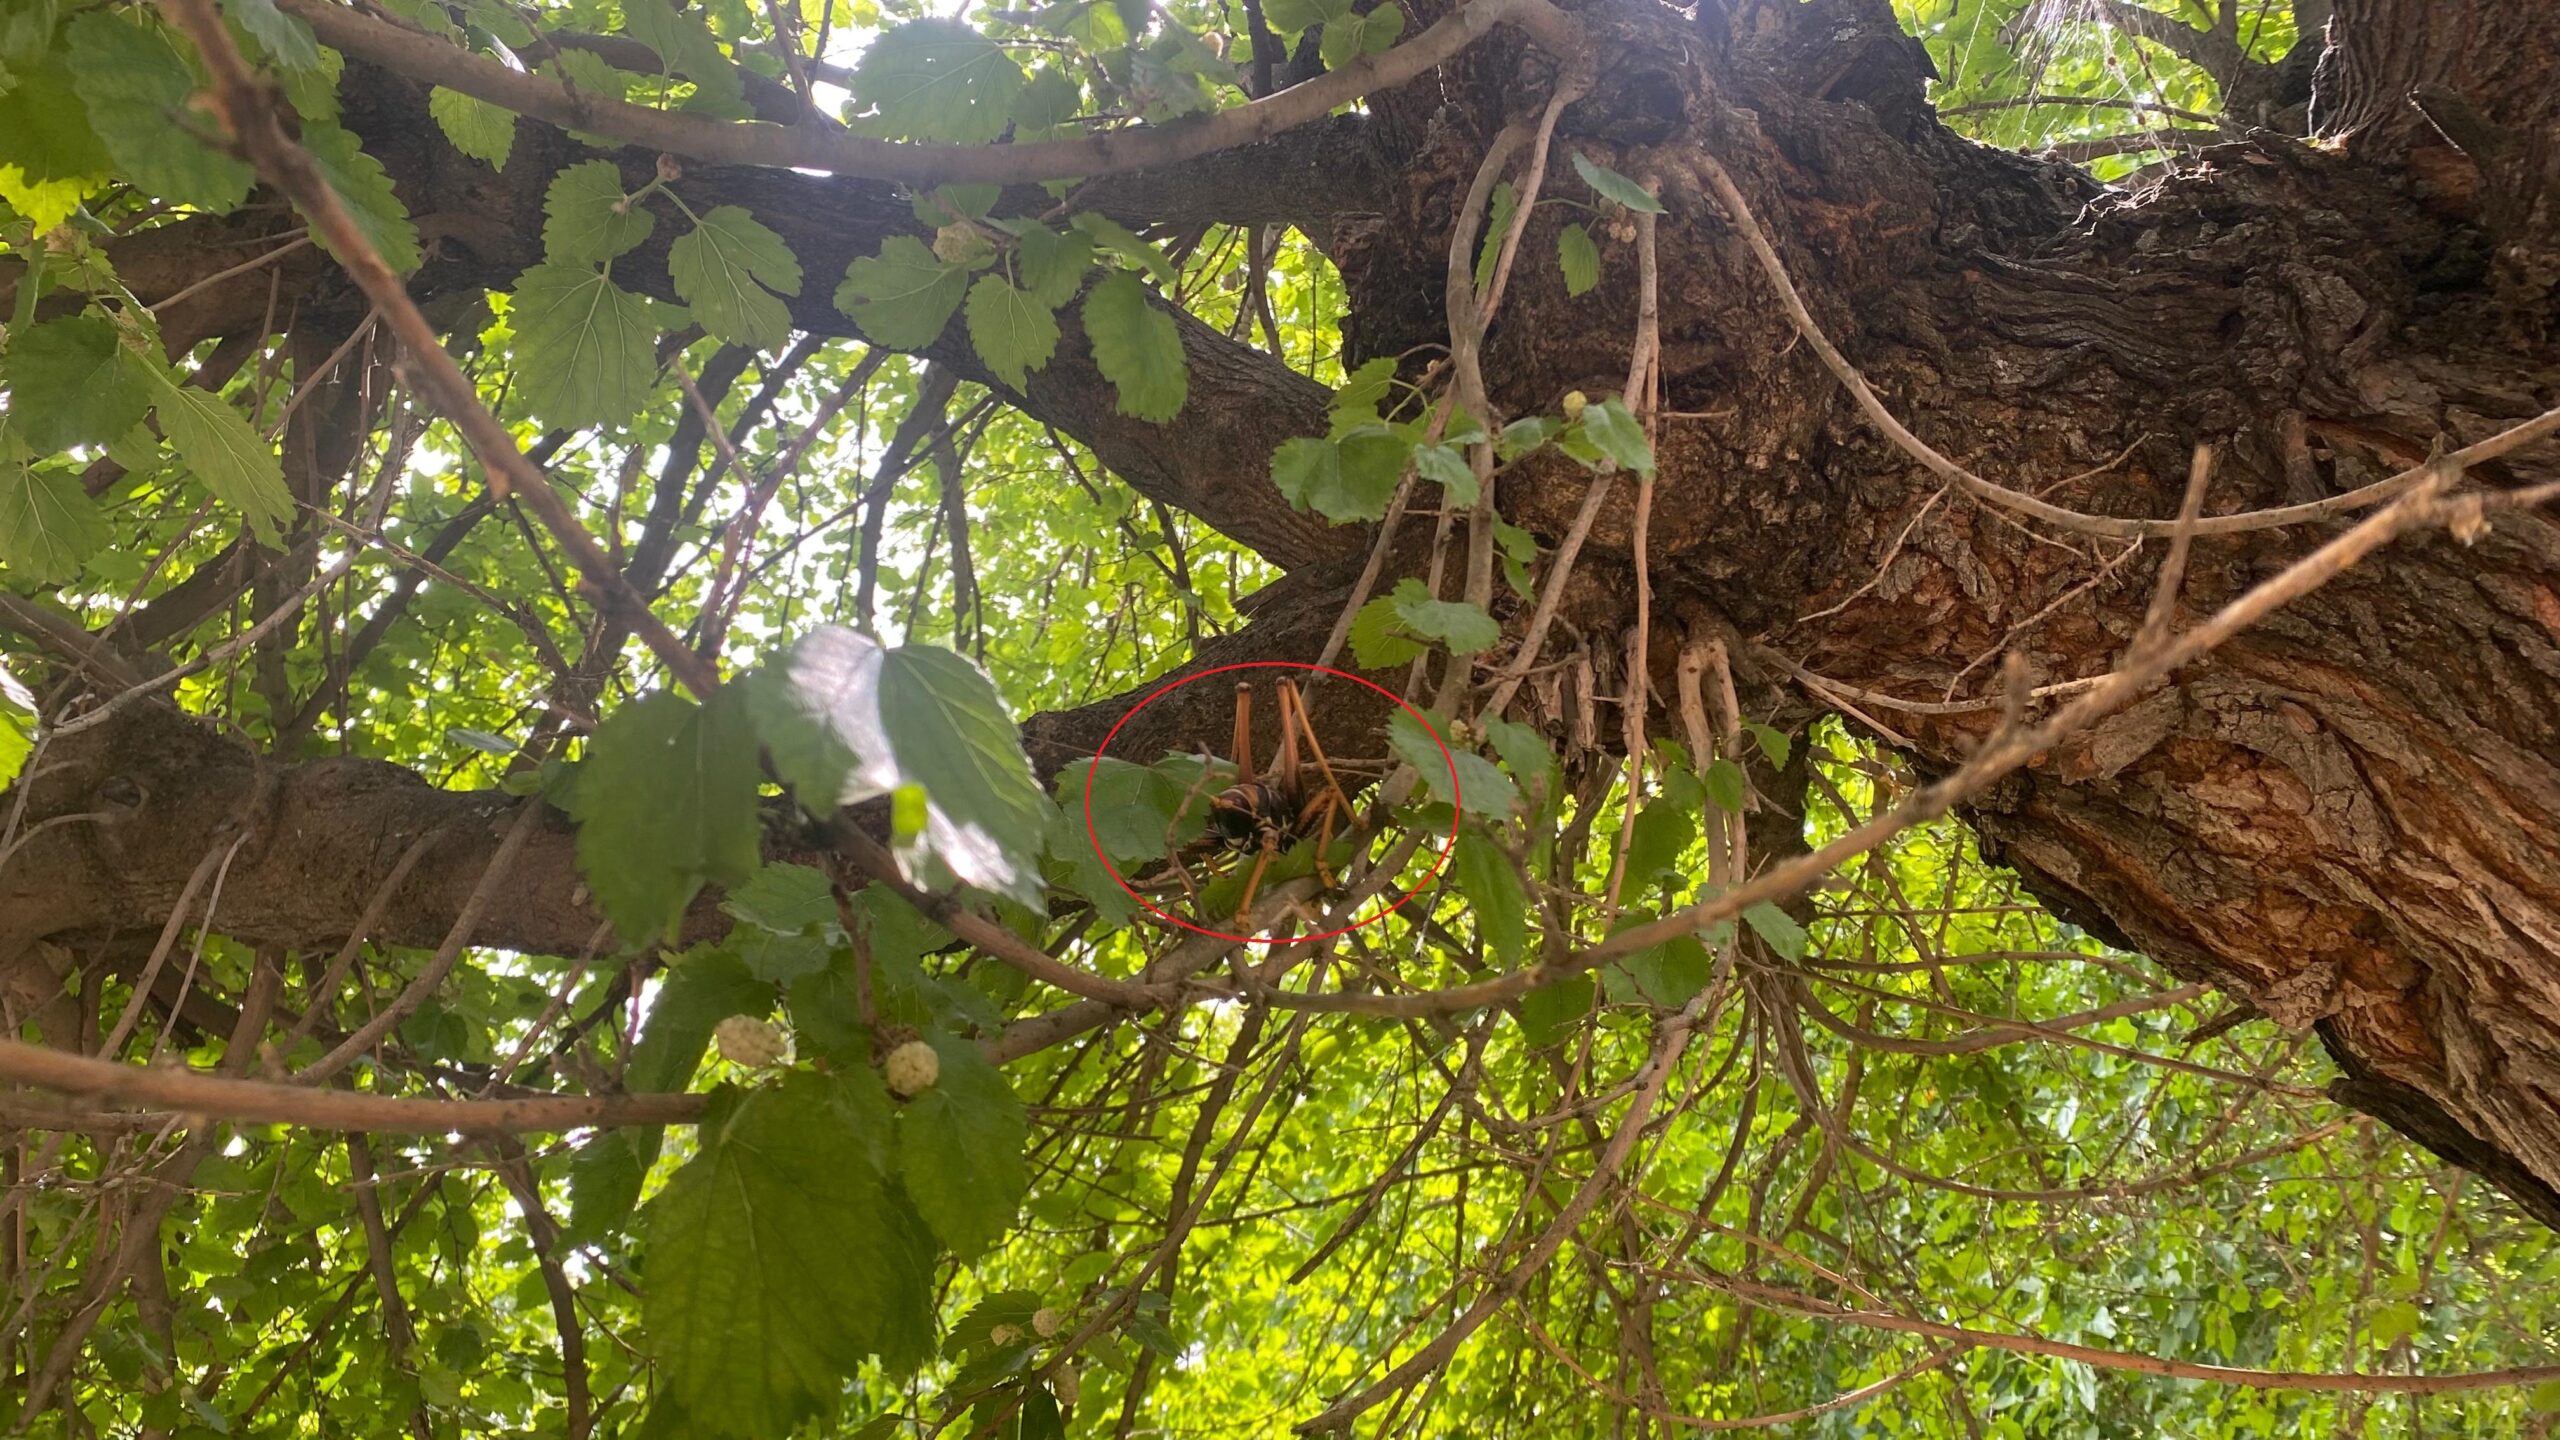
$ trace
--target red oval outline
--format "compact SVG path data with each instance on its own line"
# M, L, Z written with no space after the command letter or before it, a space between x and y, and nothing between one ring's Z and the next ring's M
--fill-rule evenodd
M1280 661L1255 661L1223 665L1174 679L1146 695L1112 727L1093 756L1094 763L1108 756L1112 741L1134 716L1172 690L1223 673L1254 669L1310 671L1347 680L1376 692L1410 713L1438 745L1448 766L1453 798L1452 827L1430 872L1412 888L1376 914L1329 932L1278 939L1235 935L1209 929L1164 910L1133 889L1101 849L1092 811L1093 764L1088 764L1083 802L1090 846L1116 884L1137 903L1161 919L1187 930L1234 943L1271 945L1321 941L1336 938L1386 918L1431 884L1450 861L1462 819L1462 793L1452 751L1425 713L1405 699L1356 674L1324 666Z

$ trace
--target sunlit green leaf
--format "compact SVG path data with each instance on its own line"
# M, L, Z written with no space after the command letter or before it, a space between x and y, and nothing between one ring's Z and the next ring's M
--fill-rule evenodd
M855 321L878 344L904 348L922 348L937 339L968 291L968 273L965 268L944 264L922 241L901 234L885 241L879 256L855 258L835 294L836 307Z

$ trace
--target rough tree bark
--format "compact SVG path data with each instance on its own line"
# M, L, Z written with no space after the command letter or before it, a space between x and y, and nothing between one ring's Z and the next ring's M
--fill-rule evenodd
M2541 0L2336 0L2310 114L2323 144L2255 133L2140 194L2106 190L2075 170L1969 144L1939 125L1922 98L1926 56L1896 30L1887 0L1708 0L1697 19L1635 0L1577 7L1603 54L1601 91L1566 111L1557 144L1661 185L1665 422L1649 554L1664 675L1686 626L1729 625L1757 647L1748 706L1785 721L1822 709L1777 658L1858 690L1924 703L1985 698L2009 649L2050 682L2107 670L2139 625L2159 556L2045 531L1937 487L1864 422L1802 344L1697 172L1700 154L1720 158L1760 211L1815 314L1917 433L1980 471L2090 513L2173 515L2192 443L2222 447L2208 514L2334 495L2560 402L2560 10ZM1984 844L2068 918L2321 1037L2349 1075L2337 1092L2560 1221L2560 528L2518 516L2469 547L2442 537L2404 543L1987 795L1967 815ZM264 942L321 945L341 935L412 837L438 834L386 926L392 940L434 940L494 847L493 797L449 795L369 761L293 765L142 708L63 745L29 787L25 822L100 811L40 834L0 876L0 974L145 948L189 872L236 825L252 826L218 923ZM1353 359L1446 342L1438 299L1450 217L1491 136L1545 104L1552 65L1501 35L1434 76L1251 156L1102 186L1122 219L1298 223L1342 265ZM1075 336L1021 403L1087 443L1137 489L1196 515L1295 572L1235 653L1311 657L1365 535L1322 528L1278 502L1263 467L1278 438L1321 428L1322 393L1272 361L1192 325L1192 401L1166 428L1115 418ZM439 247L416 287L429 300L501 286L533 259L543 183L578 147L533 125L503 177L445 151L406 82L382 75L350 89L352 112ZM1608 286L1575 302L1549 265L1523 262L1484 359L1496 403L1518 413L1617 388L1634 319L1627 240L1602 235ZM908 220L884 188L774 172L695 170L687 186L758 210L821 278ZM541 837L490 917L490 943L575 949L591 937L562 833ZM1631 516L1622 495L1594 534L1565 617L1604 656L1630 622ZM2322 537L2277 530L2199 541L2180 615L2192 619ZM1959 764L1999 710L1860 703L1924 773ZM1505 513L1552 540L1579 501L1581 472L1531 462L1502 478ZM269 291L263 277L209 290L166 319L178 341L254 330ZM147 300L215 269L162 230L116 257ZM2491 487L2560 478L2560 448L2545 443L2469 477ZM1097 708L1027 726L1048 764L1098 736ZM316 255L277 267L308 307L345 299ZM852 333L813 282L796 315L818 333ZM255 220L195 222L194 242L244 239ZM1206 716L1170 713L1163 739L1216 733ZM1540 212L1525 253L1546 254L1558 219ZM956 342L933 354L983 380ZM660 249L632 268L663 286Z

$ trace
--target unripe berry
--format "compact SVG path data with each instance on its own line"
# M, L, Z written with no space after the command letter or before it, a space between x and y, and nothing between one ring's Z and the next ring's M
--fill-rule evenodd
M787 1053L787 1041L781 1028L768 1019L742 1014L721 1020L714 1031L714 1040L721 1055L730 1062L748 1067L767 1067L781 1064Z
M1043 1339L1053 1338L1063 1326L1063 1317L1055 1308L1041 1307L1031 1318L1031 1326L1036 1335Z
M901 1098L910 1098L933 1086L938 1079L939 1057L933 1046L922 1040L911 1040L891 1051L883 1064L886 1082L891 1090Z
M964 219L941 227L937 231L931 247L937 259L952 265L968 265L991 255L993 247L984 234L974 225Z

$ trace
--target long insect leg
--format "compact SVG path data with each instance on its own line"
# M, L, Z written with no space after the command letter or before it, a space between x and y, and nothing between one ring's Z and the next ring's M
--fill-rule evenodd
M1279 682L1279 694L1284 713L1284 729L1289 715L1296 716L1295 732L1303 737L1325 782L1325 793L1346 811L1349 807L1347 794L1342 790L1320 745L1312 720L1305 707L1304 699L1294 682L1285 679Z
M1261 880L1275 852L1272 846L1266 844L1260 848L1255 864L1250 873L1234 918L1241 923L1250 910Z
M1238 771L1238 784L1248 784L1256 778L1252 753L1251 721L1252 693L1249 683L1239 682L1236 687L1232 757Z
M1276 685L1280 712L1280 740L1273 759L1273 779L1283 796L1296 797L1299 785L1299 741L1304 728L1304 717L1293 682L1283 679Z

